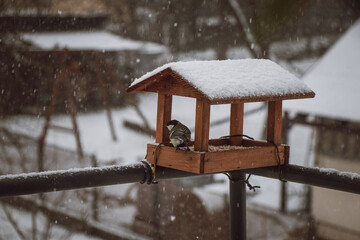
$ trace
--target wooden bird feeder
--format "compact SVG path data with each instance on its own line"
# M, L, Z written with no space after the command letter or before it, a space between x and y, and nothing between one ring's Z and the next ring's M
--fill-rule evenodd
M155 150L159 143L166 143L158 150L157 165L195 173L209 173L270 166L278 166L280 157L280 165L287 164L289 160L289 146L281 144L282 112L282 100L314 97L315 93L308 88L304 83L272 61L261 59L246 59L242 60L206 61L179 62L167 64L135 80L126 92L158 92L156 136L156 143L147 145L147 160L154 165ZM244 102L268 102L267 141L247 140L240 136L223 139L223 138L209 140L210 105L219 104L231 104L229 135L243 135ZM195 140L188 145L193 145L193 151L175 150L169 142L169 131L163 126L171 120L172 104L172 95L196 98ZM209 151L209 144L212 148L221 150ZM231 146L225 150L222 146Z

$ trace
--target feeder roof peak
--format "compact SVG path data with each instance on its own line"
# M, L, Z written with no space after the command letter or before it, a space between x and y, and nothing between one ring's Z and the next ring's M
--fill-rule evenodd
M274 62L264 59L243 59L239 60L224 60L202 61L174 62L166 64L144 75L133 82L128 89L128 92L162 92L168 94L199 98L206 100L212 104L224 103L241 102L267 101L314 97L314 93L306 84Z

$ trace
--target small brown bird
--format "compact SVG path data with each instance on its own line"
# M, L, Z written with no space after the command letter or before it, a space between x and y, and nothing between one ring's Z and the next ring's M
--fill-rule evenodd
M178 149L181 147L186 146L188 150L187 144L190 140L191 136L191 132L188 127L187 127L178 121L176 120L170 120L166 125L170 132L169 139L170 137L170 141L175 148Z

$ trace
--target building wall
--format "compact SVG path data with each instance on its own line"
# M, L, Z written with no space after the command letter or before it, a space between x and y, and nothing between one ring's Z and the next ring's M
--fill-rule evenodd
M312 191L313 195L312 208L312 213L315 220L318 236L325 239L360 239L360 195L322 188L313 187ZM315 157L318 167L327 168L333 168L342 171L353 172L360 173L360 161L351 160L327 155L318 152Z

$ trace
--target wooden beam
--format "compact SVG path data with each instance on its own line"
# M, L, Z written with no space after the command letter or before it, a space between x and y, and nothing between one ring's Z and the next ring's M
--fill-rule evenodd
M157 166L166 167L194 173L207 173L228 171L252 168L271 166L278 166L279 162L278 158L277 151L273 145L269 144L268 146L261 146L236 149L221 151L214 151L202 152L178 150L171 146L161 146L160 149L161 153L157 158ZM288 163L288 153L289 147L285 145L278 146L280 161L281 165ZM155 152L158 146L157 144L147 144L147 161L153 164L155 163Z
M267 130L267 140L276 144L277 145L281 144L281 138L282 118L282 101L280 100L278 101L272 101L268 102L268 109Z
M244 107L244 103L233 103L232 105L231 103L230 122L230 136L234 135L243 134L243 125ZM234 137L230 138L230 141L231 145L241 145L242 139L241 135L240 137Z
M195 140L194 145L195 151L201 151L205 152L208 151L209 136L210 110L210 105L208 102L198 99L196 101L196 109L195 130Z
M171 147L167 146L161 146L160 148L161 154L158 154L157 161L157 166L167 167L184 171L192 172L197 173L203 173L203 161L202 161L204 153L197 153L199 152L176 150L172 145ZM158 145L152 144L147 144L147 159L151 164L155 164L155 152Z
M278 159L277 155L276 150L273 145L268 147L247 148L236 150L232 150L220 152L210 152L204 153L204 159L206 159L204 163L204 168L203 173L220 172L234 170L263 167L270 166L278 166ZM285 146L280 145L282 146L278 146L279 151L280 163L282 165L286 163L284 151Z
M169 132L167 128L165 127L166 123L170 121L171 120L172 102L172 95L165 94L159 92L158 95L157 115L156 136L156 142L159 143L168 142L169 140Z

